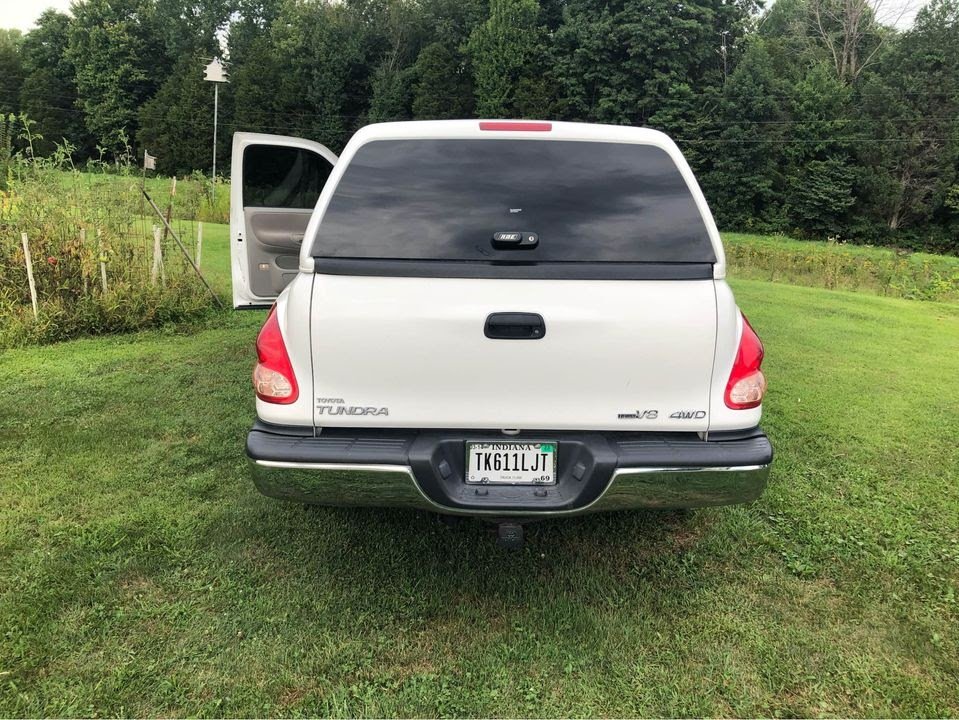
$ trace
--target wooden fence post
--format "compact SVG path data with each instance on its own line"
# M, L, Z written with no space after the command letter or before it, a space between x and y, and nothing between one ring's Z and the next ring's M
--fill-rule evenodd
M172 208L175 196L177 183L177 179L174 175L172 179L170 195L170 199L166 211L166 223L163 229L162 237L162 241L165 242L167 237L167 227L170 223L172 218Z
M98 240L99 260L101 280L102 290L104 294L108 291L106 264L106 256L103 251L102 236L102 231L98 229L97 232Z
M83 290L84 295L86 295L88 290L88 280L83 265L85 245L86 245L86 233L85 228L81 227L79 231L79 239L81 247L80 256L81 260L80 265L80 269L82 278Z
M197 266L182 241L177 234L172 228L166 218L146 191L143 189L141 191L152 209L164 224L165 228L172 236L185 259L189 262L191 266L212 297L214 302L219 309L224 309L224 305L218 296Z
M197 236L195 256L195 263L198 269L200 268L201 264L202 249L203 229L203 222L198 220L197 227Z
M26 232L22 232L21 237L24 254L32 305L33 313L36 320L38 317L38 302L34 276L33 272L32 261L28 243L28 236Z
M159 226L153 225L153 236L154 240L153 251L153 258L150 277L151 285L156 285L158 276L162 263L162 255L161 232Z

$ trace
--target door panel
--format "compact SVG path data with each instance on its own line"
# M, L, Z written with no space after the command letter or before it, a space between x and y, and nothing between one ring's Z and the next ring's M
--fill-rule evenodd
M297 273L300 247L317 199L338 157L321 144L298 138L236 132L233 143L231 189L231 258L234 307L264 307L269 305Z
M268 209L258 208L245 208L246 223L262 245L282 251L298 253L307 225L312 214L311 210Z
M250 271L250 286L254 294L260 297L275 297L294 277L298 269L299 251L312 210L300 210L280 208L244 208L244 214L247 231L246 249Z

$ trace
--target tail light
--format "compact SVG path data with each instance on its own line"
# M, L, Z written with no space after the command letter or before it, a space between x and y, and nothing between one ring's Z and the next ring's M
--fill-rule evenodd
M480 121L479 125L480 131L515 131L548 132L552 129L552 122L506 121Z
M253 385L257 397L266 402L280 404L290 404L298 399L298 389L295 377L281 333L274 306L270 311L269 315L257 338L256 345L258 360L253 372Z
M760 368L764 355L763 345L746 318L742 316L743 327L739 346L725 391L725 403L728 408L737 410L755 408L761 404L767 385L765 377Z

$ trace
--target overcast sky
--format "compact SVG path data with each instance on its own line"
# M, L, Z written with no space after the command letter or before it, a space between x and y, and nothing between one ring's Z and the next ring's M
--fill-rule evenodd
M15 28L26 31L33 27L35 21L44 10L51 6L62 11L70 10L71 0L0 0L0 27L9 28Z
M51 7L64 11L68 10L73 0L0 0L0 27L9 28L17 28L23 31L29 30L39 16L46 8ZM890 24L895 24L902 29L911 25L916 12L928 0L881 0L882 4L879 14L881 20Z

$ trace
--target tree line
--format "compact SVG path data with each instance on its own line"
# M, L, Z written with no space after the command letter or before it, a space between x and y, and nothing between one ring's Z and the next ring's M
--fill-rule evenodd
M694 167L721 227L746 231L781 232L959 253L959 0L934 0L920 11L912 28L899 32L866 0L778 0L765 12L756 0L167 0L77 0L70 15L47 10L31 32L0 31L0 112L23 115L33 120L34 152L49 153L65 139L76 162L149 149L167 174L211 169L212 85L203 79L203 66L215 55L226 56L230 82L220 91L220 157L226 166L232 131L254 131L310 137L338 152L358 126L384 120L483 117L558 119L655 127L674 137Z

